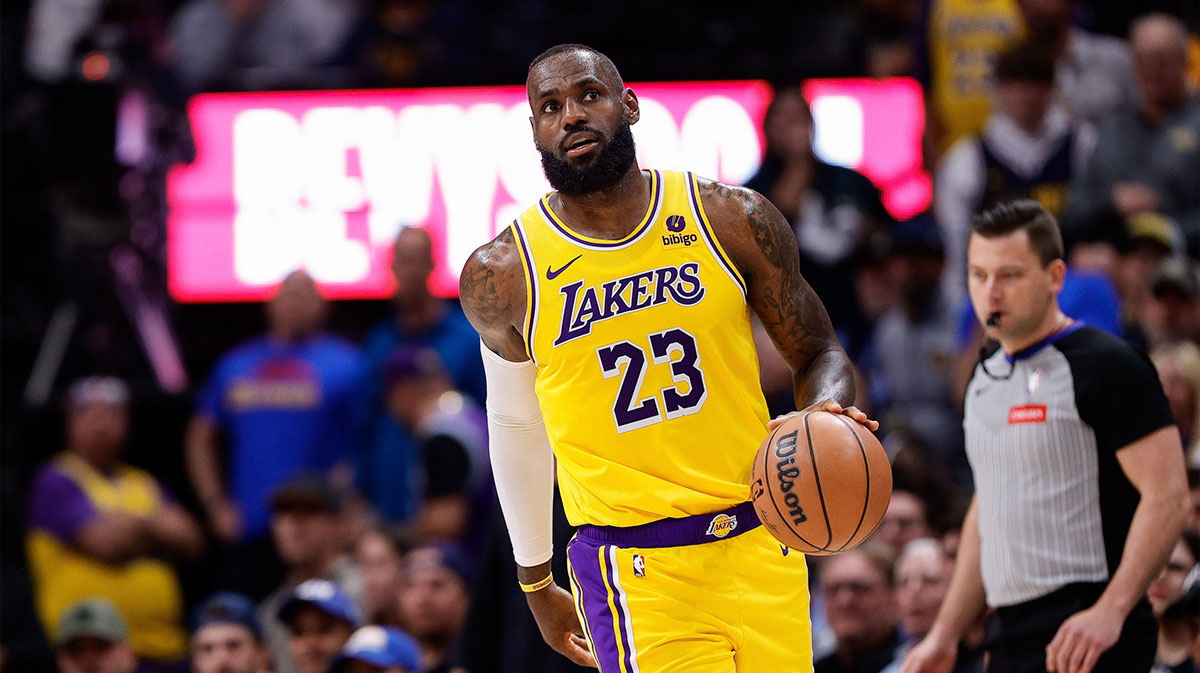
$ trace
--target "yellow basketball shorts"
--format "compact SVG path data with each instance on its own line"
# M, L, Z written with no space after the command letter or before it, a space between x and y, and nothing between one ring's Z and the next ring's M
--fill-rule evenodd
M732 673L737 672L812 673L812 652L805 556L781 546L759 523L749 502L724 512L655 522L631 528L582 526L567 547L570 581L578 615L601 673Z

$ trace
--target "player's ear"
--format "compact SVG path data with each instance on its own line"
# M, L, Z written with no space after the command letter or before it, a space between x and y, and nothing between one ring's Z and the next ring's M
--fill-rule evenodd
M623 93L623 102L625 109L625 115L629 124L635 124L640 118L640 105L636 94L632 89L626 88Z

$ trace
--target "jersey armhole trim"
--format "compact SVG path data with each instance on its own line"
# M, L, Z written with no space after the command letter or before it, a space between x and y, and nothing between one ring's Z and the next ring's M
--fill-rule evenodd
M698 224L698 228L704 237L708 247L728 275L740 289L744 298L748 299L748 290L744 280L721 246L709 223L700 199L698 182L693 173L689 172L686 175L687 189L690 206Z
M523 263L522 265L526 288L526 310L523 322L524 330L523 337L526 353L536 366L537 360L534 354L533 342L536 331L538 291L538 286L535 263L525 234L518 220L514 220L511 226L514 237L518 242L518 251Z

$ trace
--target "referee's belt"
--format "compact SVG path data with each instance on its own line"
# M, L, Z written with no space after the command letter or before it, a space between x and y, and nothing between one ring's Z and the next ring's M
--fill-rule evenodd
M669 518L629 527L605 526L586 524L580 526L577 531L578 536L596 544L606 544L620 547L653 548L687 546L713 542L738 536L761 525L759 518L751 502L745 502L724 511L678 518Z

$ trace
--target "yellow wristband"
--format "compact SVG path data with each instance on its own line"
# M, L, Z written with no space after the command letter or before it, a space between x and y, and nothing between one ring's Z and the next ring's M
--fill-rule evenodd
M552 573L543 579L531 584L527 584L518 582L522 591L526 593L530 593L538 591L547 587L553 583L553 575Z

